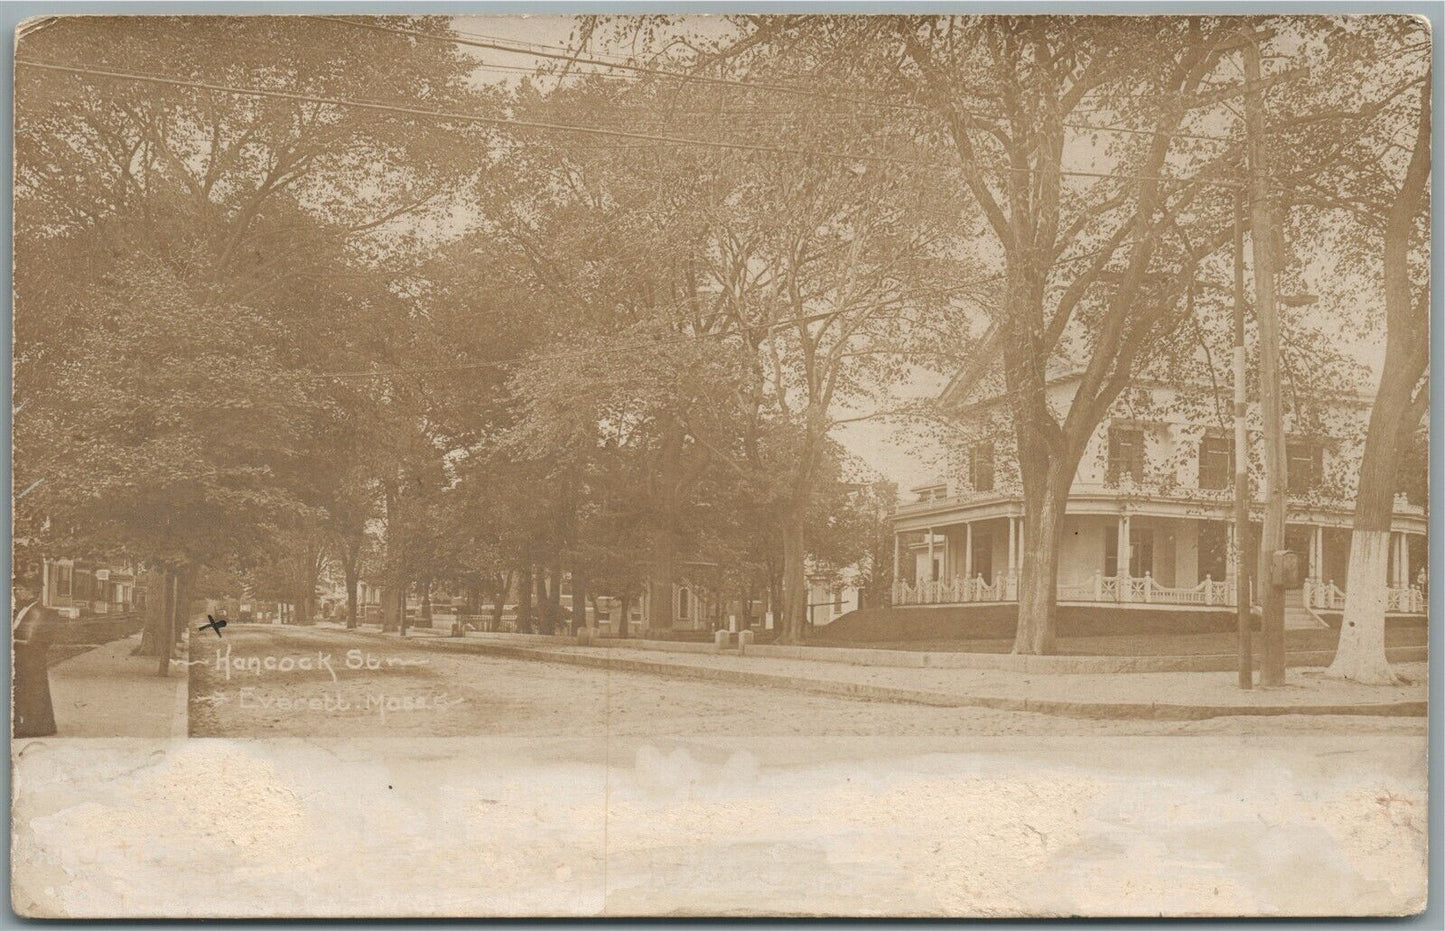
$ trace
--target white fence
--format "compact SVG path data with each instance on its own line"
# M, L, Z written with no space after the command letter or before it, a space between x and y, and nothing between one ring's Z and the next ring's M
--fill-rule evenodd
M1057 592L1058 601L1199 606L1205 607L1234 606L1237 602L1233 580L1214 581L1209 575L1197 585L1185 587L1163 586L1154 581L1150 572L1139 578L1126 575L1109 577L1096 572L1093 578L1082 583L1059 584ZM1018 577L1016 572L997 576L991 584L981 576L974 578L961 577L912 583L896 581L893 590L893 605L921 605L1016 601L1018 597ZM1303 584L1302 602L1313 610L1339 611L1344 609L1345 593L1333 583L1308 578ZM1426 613L1427 601L1420 587L1388 588L1386 611L1400 613Z
M911 585L903 580L895 581L893 604L898 605L909 605L1012 601L1017 599L1017 575L997 577L992 585L981 576L973 578L957 576L950 580L921 580Z
M1304 603L1315 610L1341 611L1345 608L1346 594L1332 581L1306 580L1303 591ZM1406 587L1391 587L1387 589L1386 611L1400 613L1426 613L1428 606L1425 594L1416 585Z
M1126 575L1109 577L1097 572L1091 580L1081 583L1059 585L1057 595L1060 601L1212 606L1227 606L1235 603L1233 586L1225 581L1215 581L1210 577L1191 587L1166 587L1155 582L1149 572L1139 578ZM923 605L1017 600L1018 574L1011 573L996 577L991 585L982 577L972 578L956 577L951 580L921 581L912 584L901 580L894 584L893 605Z

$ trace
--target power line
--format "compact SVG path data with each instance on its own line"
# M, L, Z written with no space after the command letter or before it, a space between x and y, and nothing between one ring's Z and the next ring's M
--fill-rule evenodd
M565 53L537 51L496 42L465 38L456 34L449 36L331 16L308 15L303 18L319 20L370 30L459 45L553 60L626 70L634 73L712 85L738 87L830 99L849 104L918 110L927 109L917 105L908 105L844 95L827 94L788 85L765 82L746 82L733 79L683 73L640 65L621 64L600 59Z
M857 163L864 162L946 171L954 171L954 165L914 158L766 145L753 143L694 139L669 135L497 117L454 111L431 110L374 101L355 100L186 80L155 74L78 67L17 58L14 64L52 71L255 97L360 109L455 122L528 130L539 130L655 142L683 147L720 149ZM1242 183L1216 179L1143 176L1071 169L1052 171L1015 166L1002 166L990 169L1001 172L1032 174L1053 173L1057 176L1156 182L1185 185L1193 183L1238 189Z
M325 97L284 91L249 88L187 80L152 74L77 67L17 58L15 64L53 71L204 90L221 93L361 109L404 115L519 129L553 131L657 142L686 147L715 148L758 153L821 158L839 161L908 165L946 170L951 166L921 160L869 154L793 148L740 142L690 139L682 137L488 116L452 111L430 110L379 102Z
M558 52L545 52L495 41L481 41L456 30L452 36L331 16L309 15L304 17L365 29L413 37L435 42L483 48L500 52L629 71L642 75L666 77L681 81L754 90L765 90L840 102L915 112L932 112L931 108L922 105L840 95L770 82L747 81L700 75ZM1229 142L1234 141L1231 137L1066 122L1062 126L1093 132L1111 132L1155 136L1163 135L1202 141ZM581 74L604 76L599 72L581 72ZM976 118L982 115L972 112Z

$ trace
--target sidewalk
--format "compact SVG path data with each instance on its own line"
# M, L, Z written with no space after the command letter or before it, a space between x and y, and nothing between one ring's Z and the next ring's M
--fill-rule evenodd
M1079 674L1165 672L1235 672L1239 660L1234 653L1187 653L1018 655L1010 652L974 652L963 650L904 650L855 646L781 645L756 643L747 647L747 656L871 666L944 669L984 669L1033 674ZM713 642L601 638L591 644L596 647L674 654L718 654ZM543 648L567 647L576 643L572 636L468 631L465 637L490 643ZM1334 658L1334 648L1290 650L1285 661L1292 670L1303 667L1328 667ZM1392 664L1423 663L1428 659L1428 645L1401 644L1387 647L1387 656ZM450 626L432 628L410 628L407 636L421 638L451 638Z
M1424 662L1397 663L1396 670L1410 683L1383 688L1324 678L1321 670L1290 669L1285 687L1240 690L1232 672L1123 672L1047 674L980 668L914 668L852 665L843 663L719 653L667 653L616 646L583 647L555 641L550 645L517 645L483 641L479 636L462 639L417 637L419 648L454 650L670 676L790 689L867 699L955 707L977 706L1079 717L1191 720L1234 715L1282 715L1286 714L1422 716L1426 714L1427 666Z
M187 733L187 701L188 669L184 661L172 661L169 677L156 676L158 657L131 656L142 635L138 634L100 646L62 662L49 669L50 688L59 737L184 737Z

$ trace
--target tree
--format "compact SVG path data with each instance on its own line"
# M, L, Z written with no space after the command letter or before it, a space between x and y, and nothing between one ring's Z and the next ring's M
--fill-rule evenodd
M996 238L1004 267L997 321L1024 494L1024 546L1015 652L1052 653L1059 545L1065 504L1085 445L1151 344L1180 323L1193 270L1220 242L1216 235L1184 232L1213 188L1207 181L1229 162L1187 141L1190 116L1209 100L1203 82L1213 74L1233 25L1190 18L1151 21L1146 39L1135 20L1127 30L1112 20L951 19L921 23L902 36L932 110L943 120L967 186ZM1077 135L1088 99L1135 131L1107 146L1113 178L1070 182L1066 140ZM1048 395L1051 368L1067 334L1083 371L1066 411L1056 414Z
M386 250L369 249L370 262L353 262L344 254L387 223L427 204L449 177L448 145L458 131L339 108L26 67L18 83L16 113L22 137L16 188L17 312L17 390L35 404L16 437L24 469L47 477L29 504L53 530L52 544L89 552L122 550L164 569L167 604L185 606L187 581L199 565L262 561L273 531L307 515L304 488L288 470L327 405L296 376L310 362L320 315L306 299L376 269ZM478 100L465 84L466 58L446 45L377 40L352 30L320 45L300 20L194 17L63 21L26 36L20 50L26 57L84 71L142 69L158 49L167 49L165 71L174 79L244 84L333 96L358 92L358 74L392 94L405 89L442 101ZM165 629L149 630L142 649L162 651ZM67 327L51 325L56 307L67 308ZM440 28L441 20L417 20L421 28Z
M1380 271L1385 313L1385 355L1379 385L1371 410L1358 479L1344 615L1338 649L1327 675L1383 685L1397 681L1386 659L1384 633L1387 592L1388 548L1401 462L1429 405L1427 370L1429 351L1428 234L1430 153L1430 82L1428 74L1421 76L1402 181L1383 192L1371 231L1383 238L1383 261ZM1361 155L1376 150L1377 143L1363 142Z

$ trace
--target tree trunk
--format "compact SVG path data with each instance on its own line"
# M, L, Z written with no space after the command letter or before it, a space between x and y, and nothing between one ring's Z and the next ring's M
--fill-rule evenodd
M163 574L162 619L156 642L158 661L157 675L163 677L168 676L175 633L176 598L174 573L169 569Z
M405 558L405 533L403 527L402 505L401 498L396 482L387 482L385 494L387 561L389 565L390 610L382 631L395 630L403 637L406 631L406 591L408 583Z
M502 627L505 605L513 581L512 573L503 573L499 589L496 594L493 613L492 631L500 631Z
M553 634L556 617L553 601L548 590L548 574L546 568L540 567L535 574L535 589L540 625L540 632L547 635Z
M166 606L165 597L166 575L163 570L149 569L145 571L146 603L145 609L146 621L140 644L132 651L132 655L141 656L159 656L160 644L166 641Z
M1387 602L1389 530L1361 529L1357 526L1351 537L1345 606L1336 657L1326 671L1326 676L1349 679L1368 684L1392 684L1398 681L1387 660L1384 633Z
M358 609L359 561L352 553L348 552L344 569L347 595L347 606L346 629L356 629L358 621Z
M189 608L195 589L195 583L198 571L196 567L188 567L178 575L177 592L176 622L173 628L174 644L179 645L184 642L187 635L187 627L192 619Z
M1014 652L1022 654L1049 654L1056 650L1056 612L1058 563L1066 506L1083 447L1081 443L1062 458L1047 459L1039 453L1032 464L1019 463L1024 482L1024 513L1021 524L1023 560L1018 569L1018 615ZM1128 554L1120 554L1119 558L1127 564Z
M677 540L675 534L669 529L658 529L653 533L648 588L649 595L646 626L649 631L669 631L673 625L673 599L676 577Z
M386 587L381 599L381 616L382 624L381 629L383 633L396 631L398 627L398 613L396 609L396 595L395 584ZM391 580L393 584L395 580L393 576Z
M787 509L782 518L783 565L781 583L781 604L782 614L779 624L779 642L793 644L802 642L807 608L807 597L805 571L805 528L806 508L800 504L795 504Z
M624 590L621 598L620 611L619 617L615 626L616 636L620 639L627 639L629 635L629 617L632 600L632 593L628 590Z
M1398 681L1386 659L1384 631L1387 600L1390 532L1398 477L1398 457L1403 441L1417 424L1409 422L1421 412L1411 404L1416 381L1424 368L1400 361L1393 339L1388 344L1380 388L1372 409L1360 466L1346 586L1346 598L1337 653L1326 675L1371 684L1390 684Z
M550 585L549 594L551 614L555 630L556 626L563 624L561 601L562 589L564 578L560 551L554 555L550 573Z
M574 635L579 628L591 629L592 625L587 621L587 581L581 569L574 564L571 581L571 602L572 606L571 629Z
M305 584L298 586L295 595L296 603L294 622L299 625L309 625L312 621L310 599L306 597L306 589Z
M1386 318L1386 351L1379 390L1373 405L1360 466L1347 581L1346 601L1337 653L1326 675L1374 684L1397 682L1385 655L1384 630L1387 589L1388 550L1400 451L1426 411L1423 405L1415 403L1417 386L1425 373L1428 360L1429 305L1418 299L1410 278L1410 258L1419 215L1428 207L1427 185L1430 168L1430 83L1422 85L1414 146L1402 185L1387 214L1382 269Z
M296 608L294 622L299 625L309 625L314 624L316 585L320 570L320 554L315 547L308 546L305 551L297 560L298 582L295 593Z
M782 631L782 614L781 610L783 585L781 571L770 571L767 581L767 612L773 614L773 630L776 637L781 637Z
M1035 501L1025 500L1025 513L1022 523L1022 565L1018 567L1018 619L1013 652L1021 654L1052 654L1056 648L1056 611L1058 558L1062 535L1063 519L1069 491L1068 484L1050 480ZM1127 561L1127 554L1122 554L1119 559Z
M431 595L432 579L426 577L420 581L421 593L420 616L417 626L427 628L433 628Z
M524 633L533 633L532 614L533 570L530 564L521 569L519 587L519 601L517 611L517 622L518 630Z

